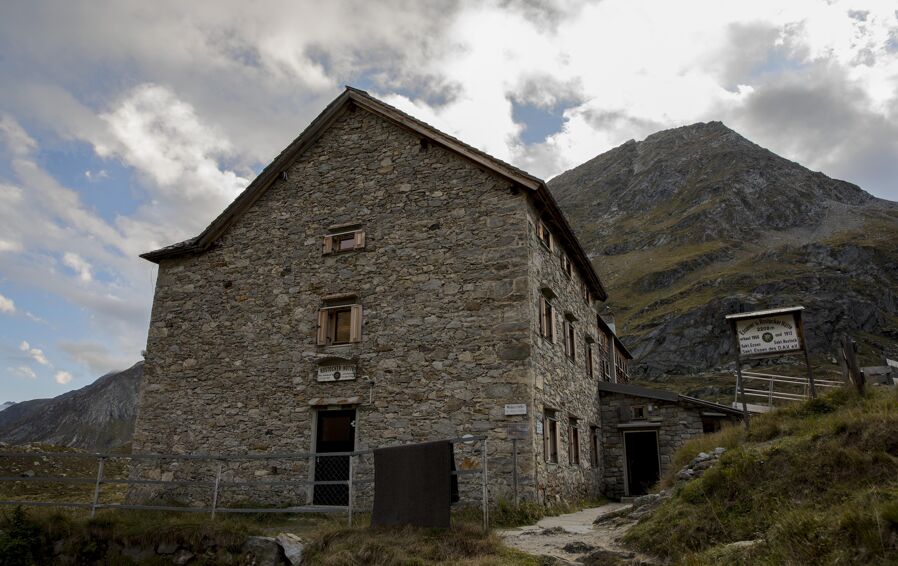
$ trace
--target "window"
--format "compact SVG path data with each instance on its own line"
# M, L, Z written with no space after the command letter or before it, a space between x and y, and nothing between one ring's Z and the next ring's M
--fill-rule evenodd
M539 331L541 336L554 343L555 327L555 319L554 310L549 298L544 291L539 300Z
M594 469L599 467L599 440L598 436L599 434L597 426L593 425L590 428L591 465Z
M567 313L565 316L564 329L564 340L565 354L570 360L574 361L576 356L575 349L575 332L573 322L575 320L571 314Z
M588 306L592 306L592 295L589 289L588 283L584 280L581 284L581 295L583 299Z
M632 410L632 420L645 420L647 415L645 406L633 406L631 410Z
M550 409L545 409L544 418L545 422L544 439L544 449L546 462L553 463L558 463L558 432L557 411Z
M337 345L361 342L362 312L362 306L355 303L354 298L326 302L325 306L319 310L317 340L317 345Z
M349 230L345 230L346 226L332 228L340 231L324 235L323 254L326 255L363 249L365 248L365 233L361 229Z
M541 219L537 224L537 234L538 238L543 245L550 251L553 249L553 245L551 233L548 228L546 224Z
M589 378L594 378L593 357L593 342L592 338L588 335L586 335L585 342L585 357L586 373Z
M569 464L574 465L578 465L580 462L579 435L578 420L572 416L569 420L568 448Z
M568 278L573 278L573 269L572 264L569 257L563 251L560 255L560 258L562 270Z

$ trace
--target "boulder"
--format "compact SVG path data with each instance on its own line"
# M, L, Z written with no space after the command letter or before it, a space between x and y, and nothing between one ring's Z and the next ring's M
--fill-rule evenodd
M294 566L301 564L303 555L304 543L301 538L291 533L281 533L277 535L276 540L290 564Z
M245 559L245 563L257 566L276 566L281 563L280 556L280 547L275 538L258 536L253 536L247 538L242 548L242 553Z

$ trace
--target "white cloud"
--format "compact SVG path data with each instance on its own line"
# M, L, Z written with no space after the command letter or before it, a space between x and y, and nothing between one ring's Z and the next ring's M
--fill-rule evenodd
M0 313L8 314L10 315L16 313L16 308L13 300L8 298L1 294L0 295Z
M71 360L86 367L94 375L102 375L115 370L121 370L131 366L137 360L135 356L124 355L120 352L111 351L107 345L99 342L86 340L62 340L57 345L59 349L66 353Z
M37 376L35 372L29 367L25 366L19 366L17 367L12 367L6 368L10 371L21 376L32 380L36 380Z
M27 341L22 341L20 345L19 349L26 354L33 360L39 364L52 367L52 365L46 357L41 349L31 347Z
M72 374L66 371L57 371L54 376L56 383L63 385L68 384L72 379Z
M17 252L23 250L22 245L18 242L0 239L0 253L7 252Z
M77 273L80 279L83 281L89 282L93 279L91 271L93 267L78 254L71 252L66 252L63 257L63 263Z
M101 169L97 171L86 170L84 173L85 178L91 181L98 181L102 179L109 179L109 173L105 169Z

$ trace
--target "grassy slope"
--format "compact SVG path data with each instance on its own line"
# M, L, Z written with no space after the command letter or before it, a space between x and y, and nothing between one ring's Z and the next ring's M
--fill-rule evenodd
M721 445L729 448L719 462L702 477L676 489L674 496L627 534L625 542L641 550L688 564L898 564L898 392L882 389L860 399L850 390L841 390L794 407L753 419L750 433L733 427L687 444L679 452L673 469L678 469L701 451ZM727 545L736 541L760 540L756 545Z

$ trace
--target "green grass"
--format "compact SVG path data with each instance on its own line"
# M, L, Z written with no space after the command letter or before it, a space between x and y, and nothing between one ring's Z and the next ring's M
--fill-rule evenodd
M898 392L878 389L861 398L846 388L784 410L754 418L749 433L736 426L686 444L675 457L674 469L692 459L697 453L721 445L729 448L718 464L707 471L703 477L684 485L650 517L635 526L625 537L625 542L637 549L687 564L895 564L898 553ZM751 546L727 546L737 541L761 541Z

